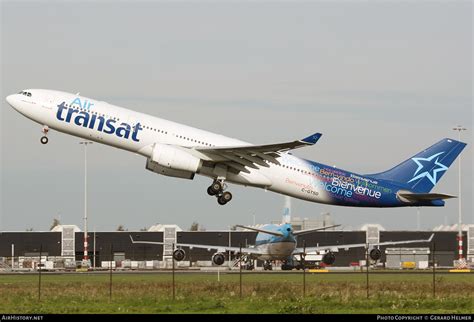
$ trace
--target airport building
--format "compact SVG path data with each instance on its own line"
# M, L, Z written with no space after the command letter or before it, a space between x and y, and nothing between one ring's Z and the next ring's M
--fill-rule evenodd
M153 231L134 231L88 232L89 245L88 250L91 266L99 268L108 268L111 260L116 267L134 269L159 268L169 268L172 264L172 255L174 243L180 243L246 247L254 244L257 233L252 231L182 231L177 225L157 225ZM434 233L432 243L418 243L396 246L381 247L382 256L378 264L388 268L401 268L406 261L418 268L427 268L432 260L432 247L435 247L435 262L438 267L452 267L457 257L457 231L389 231L381 230L379 225L364 225L360 231L333 230L312 232L298 237L298 247L357 244L393 241L428 239ZM33 269L38 262L40 257L56 268L74 268L83 259L84 249L84 234L74 225L64 225L47 232L0 232L0 268ZM359 248L341 249L335 254L336 260L332 266L339 267L359 266L367 258L364 246ZM217 251L213 249L184 249L186 254L184 260L179 263L179 267L189 267L212 266L211 257ZM463 252L471 266L474 262L474 225L467 225L463 235ZM149 241L164 242L164 244L133 244L130 237L137 241ZM223 266L228 267L233 265L234 257L231 253L231 261L227 261ZM230 254L225 254L227 259Z

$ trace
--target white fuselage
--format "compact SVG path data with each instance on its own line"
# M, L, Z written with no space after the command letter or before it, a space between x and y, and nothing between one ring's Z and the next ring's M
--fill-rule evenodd
M7 100L18 112L31 119L54 130L143 155L149 159L152 155L154 144L161 144L182 147L203 147L252 146L246 142L216 134L117 106L104 102L64 92L48 90L31 90L31 97L19 94L9 95ZM263 188L269 190L309 201L326 203L325 192L314 183L314 177L310 175L314 169L304 160L284 152L279 159L280 165L269 163L269 167L261 167L257 169L249 168L250 173L241 172L237 174L229 173L226 178L227 182ZM204 166L196 173L211 177L215 176L211 168ZM205 161L206 157L194 149L186 149ZM107 120L114 120L114 132L105 124ZM91 122L94 116L96 123ZM138 123L140 130L135 129Z

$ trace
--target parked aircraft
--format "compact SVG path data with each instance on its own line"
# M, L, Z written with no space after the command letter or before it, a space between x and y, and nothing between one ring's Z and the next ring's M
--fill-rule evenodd
M186 256L186 252L184 248L189 248L190 252L193 248L204 249L213 249L217 251L210 258L215 265L222 265L225 261L225 253L232 252L243 257L249 268L253 269L253 260L264 260L264 270L272 270L272 264L276 261L283 261L281 269L288 270L304 267L304 258L307 253L323 253L322 261L327 265L333 264L336 258L335 253L342 249L346 250L352 248L367 247L371 259L376 260L380 259L381 255L380 246L397 245L416 243L426 243L431 241L434 235L433 233L428 240L417 240L391 241L375 243L344 244L320 246L312 246L306 247L305 245L297 247L297 237L317 231L324 230L340 226L341 225L333 225L311 229L301 230L294 230L290 222L291 216L287 201L281 225L270 224L259 227L252 227L236 225L238 227L258 232L255 243L252 247L239 247L197 244L179 243L174 244L173 258L178 261L184 260ZM131 234L130 236L132 243L137 244L155 244L164 245L164 242L134 240ZM295 262L294 258L299 258L299 263Z

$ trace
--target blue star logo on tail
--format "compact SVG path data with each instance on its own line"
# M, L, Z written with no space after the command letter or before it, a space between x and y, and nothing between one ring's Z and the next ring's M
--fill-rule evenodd
M437 174L440 172L445 171L449 168L439 162L439 156L445 152L441 152L431 156L427 158L411 158L418 166L418 167L414 174L412 179L407 183L420 179L424 177L428 178L435 186L437 182ZM425 171L420 173L421 170L427 170ZM425 162L425 165L421 164Z

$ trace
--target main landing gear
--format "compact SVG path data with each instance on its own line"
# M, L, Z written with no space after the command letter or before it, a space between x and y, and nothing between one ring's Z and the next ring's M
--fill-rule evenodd
M42 133L45 135L40 138L40 142L43 144L47 144L49 140L48 139L47 134L49 130L49 127L45 125L42 129Z
M243 260L244 264L244 268L247 270L254 270L254 265L253 261L249 256L245 256Z
M214 182L207 189L207 193L212 196L216 196L217 200L220 205L224 205L229 202L232 198L232 194L227 191L223 191L226 189L226 185L223 180L214 180Z
M292 260L285 260L287 261L283 261L281 266L281 270L292 270L294 267L292 263Z
M273 266L272 268L272 262L268 260L266 260L265 262L264 260L263 269L266 270L272 270Z

